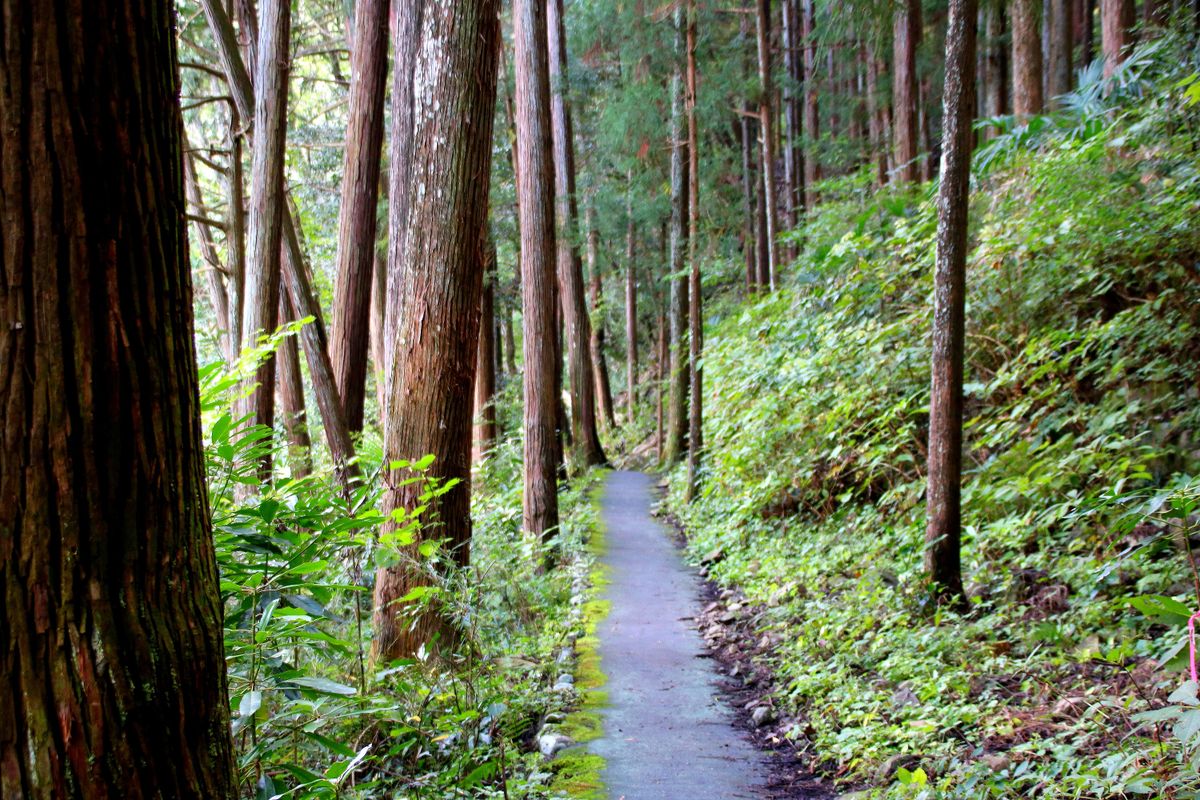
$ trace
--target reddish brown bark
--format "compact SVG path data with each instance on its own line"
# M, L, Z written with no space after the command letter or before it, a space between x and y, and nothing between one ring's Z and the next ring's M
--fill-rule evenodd
M334 301L330 347L330 356L348 427L353 431L362 431L370 331L370 308L377 225L377 204L384 121L384 89L386 84L389 0L357 0L354 6L354 41L351 53L351 74L335 273Z
M497 437L496 409L494 404L497 378L496 368L495 307L496 256L494 242L486 231L480 248L481 268L483 279L480 307L480 319L475 371L472 452L471 457L472 463L480 463L494 445Z
M1012 26L1012 79L1013 113L1019 117L1040 114L1043 109L1042 76L1042 52L1038 10L1041 0L1012 0L1011 8Z
M1126 50L1133 41L1132 30L1135 20L1134 0L1100 0L1102 49L1104 60L1104 78L1111 77L1117 67L1127 56Z
M549 539L558 527L556 451L558 407L556 395L555 342L557 337L555 273L555 239L549 69L544 0L513 0L513 34L515 57L515 114L518 173L517 179L521 248L521 285L524 326L523 348L524 364L524 527L529 533Z
M589 277L589 294L592 314L594 320L591 330L590 349L598 407L601 421L611 430L615 427L613 401L606 352L606 335L603 317L603 280L598 256L599 242L599 232L595 225L594 210L590 204L585 214L587 233L587 261Z
M1047 14L1045 22L1048 62L1046 66L1047 97L1051 99L1070 92L1072 86L1073 64L1073 35L1074 31L1073 12L1074 0L1047 0L1045 7Z
M974 107L976 50L976 0L950 0L947 40L942 171L938 194L938 220L934 302L932 376L928 460L927 518L925 568L940 598L961 606L963 591L960 563L964 332L970 165L973 138L972 121Z
M482 281L480 249L486 226L499 29L498 0L455 0L428 4L416 32L417 53L413 61L411 147L407 173L407 234L399 263L389 262L390 278L404 288L396 312L384 449L385 461L416 461L429 454L435 458L425 477L442 484L461 481L444 494L427 499L423 483L405 483L412 473L404 468L391 471L384 499L385 512L423 508L419 540L441 540L445 552L459 567L469 563L471 427ZM386 661L415 654L421 646L444 654L458 642L454 624L440 604L415 611L397 603L413 588L429 582L428 570L418 564L415 541L398 565L379 570L376 575L373 660Z
M288 461L293 476L299 477L309 475L312 469L311 439L308 429L306 406L297 337L288 335L281 343L277 352L277 367L279 414L287 440L288 450ZM280 320L289 323L297 319L288 297L284 293L280 300Z
M205 481L186 231L173 2L130 4L108 0L64 0L51 9L21 0L0 3L0 296L0 666L0 797L27 800L71 798L234 798L237 793L222 638L222 616Z
M228 343L230 352L235 359L244 344L241 327L243 308L246 250L246 222L244 210L243 132L241 128L241 119L235 104L230 111L230 127L229 132L230 152L226 177L226 195L228 208L226 222L226 255L227 277L226 283L229 311Z
M921 33L919 0L905 0L894 16L893 104L894 124L893 129L896 177L901 183L915 183L920 177L918 159L918 82L916 68L916 53Z
M586 304L581 259L578 244L578 206L575 188L575 161L571 106L566 97L569 84L562 0L545 0L547 13L547 36L551 93L551 121L554 152L557 231L557 272L564 327L571 403L571 438L576 458L583 466L601 465L607 461L600 443L596 417L596 393L590 355L591 330Z

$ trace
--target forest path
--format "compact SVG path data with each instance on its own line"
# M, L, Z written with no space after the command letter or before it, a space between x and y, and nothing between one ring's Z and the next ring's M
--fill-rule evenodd
M721 697L712 660L704 657L703 642L692 620L699 612L700 581L681 561L669 531L650 515L653 480L643 473L618 471L609 475L601 506L608 550L602 559L611 570L604 597L611 602L611 612L597 627L601 668L607 676L608 705L602 710L604 734L587 748L607 760L603 778L610 800L730 800L759 797L758 787L768 774L763 755L734 727L733 718Z

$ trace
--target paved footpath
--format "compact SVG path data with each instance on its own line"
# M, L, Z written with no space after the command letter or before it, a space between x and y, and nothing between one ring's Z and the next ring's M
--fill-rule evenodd
M653 481L646 474L620 471L610 474L602 500L602 514L606 529L607 554L604 559L611 571L605 597L611 601L611 614L597 626L603 670L607 676L608 705L602 712L605 734L587 747L608 762L603 777L610 800L728 800L758 797L756 787L767 776L761 755L732 724L732 716L718 695L712 659L702 658L703 644L691 618L699 613L699 581L682 563L668 531L650 515Z

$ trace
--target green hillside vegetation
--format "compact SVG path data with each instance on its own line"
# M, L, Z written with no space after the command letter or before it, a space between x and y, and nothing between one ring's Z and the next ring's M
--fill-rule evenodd
M772 640L777 703L799 717L789 734L810 739L814 761L842 780L881 784L872 797L1045 797L1190 796L1200 785L1196 764L1200 715L1194 683L1183 688L1187 617L1200 602L1189 538L1196 533L1200 337L1200 184L1196 115L1172 55L1140 52L1108 86L1095 79L1065 100L1063 111L997 137L975 156L968 286L963 545L970 610L962 615L934 606L922 569L935 210L931 189L872 192L865 174L822 184L823 202L790 237L802 248L782 291L744 305L730 299L710 317L705 358L708 467L699 501L683 503L684 470L673 472L671 506L687 526L693 558L713 561L712 578L745 594L756 610L755 625Z

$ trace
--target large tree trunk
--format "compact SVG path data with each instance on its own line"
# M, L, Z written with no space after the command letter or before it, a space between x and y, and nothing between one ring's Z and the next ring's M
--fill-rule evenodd
M254 105L255 145L252 152L249 227L250 258L246 278L242 328L250 345L262 336L272 334L277 326L281 271L280 252L282 218L285 210L284 175L290 46L290 3L285 0L264 0L261 11L255 85L259 88ZM240 414L249 416L249 423L274 427L275 357L271 354L260 365L252 382L254 389L243 401ZM264 479L270 475L270 455L264 457L262 472Z
M894 124L893 135L897 180L906 183L913 183L919 179L918 149L918 86L916 57L921 31L919 0L904 0L902 7L895 13L894 28L894 59L893 90Z
M769 285L772 291L777 288L777 276L779 256L777 239L779 234L777 209L778 199L775 183L775 148L773 108L773 87L770 40L770 0L757 0L757 42L760 91L759 102L763 185L765 194L767 249Z
M341 479L346 482L356 471L350 463L354 456L354 449L338 392L328 352L327 338L320 307L314 297L304 261L296 225L290 211L285 204L282 222L283 280L290 299L299 317L312 317L314 321L304 326L300 334L309 370L309 376L322 418L327 444ZM210 26L238 113L244 117L252 117L255 104L255 93L245 67L233 27L219 0L200 0Z
M523 522L526 531L546 539L553 536L558 525L556 451L558 408L555 358L557 331L556 311L554 194L550 108L549 64L544 0L513 0L513 22L517 158L520 168L517 174L523 319L524 399L524 469Z
M687 500L694 501L699 489L699 475L702 441L702 371L701 362L702 328L701 282L699 263L697 259L699 218L698 143L696 112L697 92L696 47L696 0L687 0L687 81L686 96L689 169L689 232L688 249L689 271L689 349L690 385ZM771 289L776 288L775 270L772 270Z
M675 63L670 85L671 99L670 139L671 145L670 176L671 196L670 245L669 324L671 358L669 380L668 416L664 459L667 464L675 464L685 453L688 422L689 353L686 337L688 322L688 279L685 273L688 233L688 160L686 156L684 94L683 88L684 78L685 38L682 7L677 5L674 17L675 33Z
M0 342L0 668L0 797L27 800L74 798L234 798L237 794L222 637L222 616L205 481L186 226L173 4L64 0L51 9L21 0L0 3Z
M497 436L496 411L495 407L496 381L495 293L496 277L496 259L495 244L489 233L485 230L480 250L483 283L480 307L480 320L476 361L474 394L472 463L480 463L495 443Z
M311 440L308 428L303 379L300 364L299 348L296 337L289 335L282 340L277 352L278 397L280 408L280 416L286 436L288 447L288 460L293 476L307 476L312 471ZM284 294L280 299L280 319L284 322L291 322L297 319L288 297Z
M804 82L804 96L803 125L806 144L803 161L804 203L806 208L811 208L817 203L816 183L821 179L821 167L818 155L818 143L820 132L820 126L818 86L816 76L816 49L814 0L801 0L800 21L804 48L802 69Z
M1117 67L1127 56L1126 49L1132 42L1132 30L1135 20L1134 0L1101 0L1101 20L1102 48L1104 60L1104 78L1111 77Z
M424 509L419 539L440 539L447 554L460 567L470 562L470 461L474 379L482 283L481 247L485 241L499 36L498 0L445 0L427 5L416 33L418 48L413 64L412 92L424 113L413 114L408 172L407 235L400 263L389 263L389 275L404 289L396 313L384 450L385 461L415 461L431 454L435 459L424 476L440 484L461 481L446 492L428 499L424 482L404 480L416 476L404 467L392 472L384 499L384 511ZM378 571L375 585L373 660L384 662L416 653L421 646L447 654L459 638L444 607L436 603L415 613L396 602L430 578L417 559L416 542L404 550L402 563Z
M1012 26L1013 113L1019 117L1041 114L1043 108L1042 79L1042 56L1038 9L1041 0L1012 0L1011 10Z
M964 600L960 563L963 382L965 295L970 171L975 84L977 0L950 0L947 40L942 167L938 196L938 220L934 302L932 381L928 457L927 521L925 568L940 597L960 606Z
M348 427L353 431L362 431L370 331L370 308L377 225L377 205L384 122L384 90L386 85L389 0L356 0L354 11L354 41L351 53L351 76L335 271L334 305L332 315L330 355Z
M1073 68L1073 10L1074 0L1047 0L1046 7L1048 14L1045 22L1047 42L1049 46L1047 50L1047 95L1053 103L1053 98L1063 95L1071 91Z
M575 190L575 161L571 108L566 98L569 82L562 0L546 0L549 70L552 93L551 102L552 135L554 151L557 225L557 269L565 334L571 401L572 439L577 460L583 467L604 464L606 460L599 439L596 417L596 395L589 348L591 336L577 235L578 227L578 205Z
M636 419L638 366L637 331L637 304L636 227L633 215L632 186L630 172L626 203L626 272L625 295L626 369L627 379L626 410L626 425L633 425Z
M610 430L615 427L612 392L605 350L606 341L603 311L604 307L601 268L598 258L599 240L599 232L595 225L593 206L589 204L585 216L587 231L587 259L589 278L589 291L592 314L595 315L591 331L590 350L601 422Z

